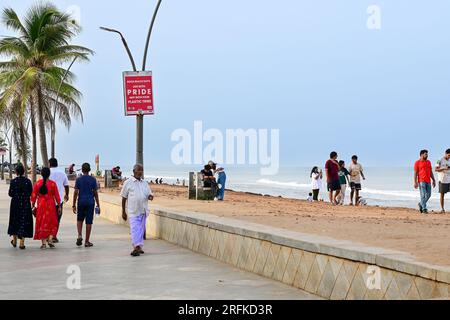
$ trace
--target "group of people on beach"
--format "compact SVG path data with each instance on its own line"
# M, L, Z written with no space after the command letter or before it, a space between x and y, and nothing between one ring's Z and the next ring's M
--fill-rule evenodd
M436 188L436 180L434 176L431 162L428 159L428 150L425 149L420 151L420 158L414 163L414 188L420 190L420 202L418 203L419 211L424 214L428 214L428 209L427 205L432 193L432 188ZM450 192L450 149L447 149L442 158L438 160L435 169L438 175L439 189L440 197L441 213L445 213L445 194Z
M361 190L361 179L365 181L365 178L362 165L358 161L358 156L354 154L351 158L351 162L347 170L345 160L338 160L338 156L337 152L333 151L330 153L330 157L325 164L325 171L329 200L332 205L344 205L346 192L348 185L351 188L349 205L356 205L356 206L365 204L365 201L361 198L359 194ZM312 168L310 175L312 191L309 196L309 201L319 201L319 195L322 185L323 171L316 166Z
M219 166L214 161L209 161L207 165L205 165L203 170L201 170L203 185L204 188L210 188L214 198L214 201L223 201L224 199L225 192L226 174L224 168Z
M15 248L25 249L25 238L31 238L42 241L40 249L55 248L55 244L59 242L58 236L64 204L69 202L69 182L66 173L58 168L58 160L52 157L49 161L49 167L42 168L41 173L42 178L37 181L33 187L31 180L26 177L23 165L18 165L15 170L17 177L11 180L8 194L11 198L8 232L11 238L11 245ZM149 213L148 206L148 201L153 199L153 194L148 184L143 178L143 166L138 164L133 167L133 176L124 182L121 193L122 201L122 219L129 220L133 249L131 256L138 256L143 253L143 243L145 236L146 219ZM99 186L96 178L90 175L91 168L89 163L84 163L81 168L82 174L75 180L72 204L72 211L77 217L77 234L76 245L80 247L84 243L84 247L88 248L94 246L90 239L94 217L94 213L100 216L100 203L98 195ZM82 236L83 224L86 224L85 240ZM33 229L33 216L35 220L35 225Z
M362 165L358 161L358 156L354 154L351 158L351 162L347 170L345 161L341 160L338 161L338 155L334 150L325 164L325 169L327 188L329 195L329 200L332 205L343 205L345 198L347 187L351 188L349 205L363 205L367 203L360 195L361 187L361 182L365 177ZM432 194L432 188L437 187L436 179L433 173L433 168L431 163L428 159L428 150L425 149L420 151L420 158L414 163L414 188L420 190L420 201L418 204L419 211L424 214L428 214L428 208L427 204ZM442 158L438 160L434 169L438 175L438 183L440 198L441 213L445 213L445 194L450 192L450 149L447 149ZM322 187L323 171L316 166L312 168L310 175L312 192L309 194L308 201L319 201L319 192Z

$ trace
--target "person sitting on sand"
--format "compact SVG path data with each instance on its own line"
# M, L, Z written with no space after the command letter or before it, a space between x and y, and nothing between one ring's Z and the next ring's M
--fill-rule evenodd
M327 188L329 192L329 200L332 205L336 205L337 201L336 199L340 192L341 188L339 177L339 165L337 161L337 157L338 157L337 153L334 151L330 153L330 159L326 161L325 168L327 180Z
M309 202L313 202L313 194L314 193L310 192L308 197L307 200Z
M313 167L310 174L312 191L314 201L318 201L319 200L318 198L319 194L322 184L322 170L319 170L317 166L316 166L314 167Z

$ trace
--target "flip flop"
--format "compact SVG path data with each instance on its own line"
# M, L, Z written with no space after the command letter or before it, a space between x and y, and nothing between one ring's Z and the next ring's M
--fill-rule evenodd
M49 240L48 244L49 248L55 248L55 245L51 242Z
M76 242L77 247L78 246L81 246L82 244L83 239L82 238L78 238Z
M14 243L14 240L10 240L12 241L10 242L13 247L16 248L17 247L17 243Z
M23 250L27 248L26 247L25 245L23 246L19 246L19 249Z
M87 247L91 247L94 245L90 242L85 242L85 245L83 246Z
M131 256L135 257L140 256L139 250L134 249L130 254Z

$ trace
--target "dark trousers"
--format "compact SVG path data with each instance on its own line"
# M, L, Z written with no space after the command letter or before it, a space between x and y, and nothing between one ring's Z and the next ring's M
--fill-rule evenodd
M58 222L58 226L59 225L62 217L63 209L63 204L61 203L59 207L57 205L56 208ZM62 209L61 210L61 214L59 216L58 212L58 208Z
M313 195L313 199L314 201L318 201L318 197L320 189L314 189L313 191L312 189Z

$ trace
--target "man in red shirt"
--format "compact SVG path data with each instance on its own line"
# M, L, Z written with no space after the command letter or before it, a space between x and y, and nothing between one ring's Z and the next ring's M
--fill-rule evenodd
M337 161L338 154L334 151L330 153L330 159L326 162L325 166L325 170L327 179L327 186L329 193L329 197L330 201L333 205L337 204L336 197L339 195L341 188L339 177L339 164Z
M427 208L427 203L431 196L431 190L432 192L431 183L434 189L435 185L436 185L431 163L428 159L428 150L420 150L420 159L415 162L414 169L414 187L415 189L419 188L421 200L419 204L418 204L420 212L426 214L428 213Z

